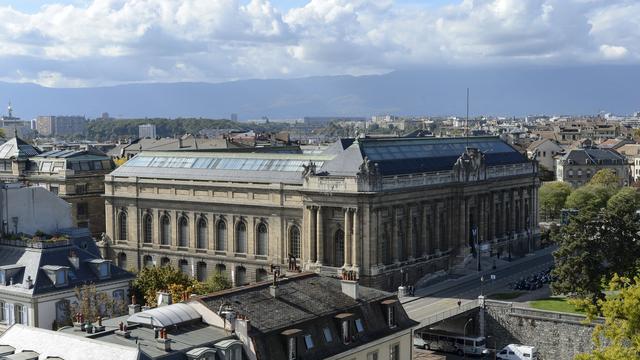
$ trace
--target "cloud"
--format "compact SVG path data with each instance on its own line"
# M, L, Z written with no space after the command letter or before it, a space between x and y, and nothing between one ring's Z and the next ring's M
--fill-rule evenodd
M628 15L640 13L640 3L626 0L466 0L440 6L398 3L391 0L311 0L302 6L281 11L268 0L96 0L60 5L53 0L33 13L25 13L6 6L0 8L0 78L9 81L35 82L49 86L77 86L106 85L129 82L180 81L220 81L249 78L292 77L335 74L368 74L413 67L465 66L543 64L572 65L578 63L619 62L623 63L636 62L640 59L640 18Z

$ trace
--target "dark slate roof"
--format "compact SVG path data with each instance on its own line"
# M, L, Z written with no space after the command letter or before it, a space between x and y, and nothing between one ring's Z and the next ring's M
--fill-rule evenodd
M377 164L383 175L394 175L451 170L456 161L465 151L466 147L476 148L484 153L487 166L507 165L527 162L527 158L511 146L497 137L442 138L430 137L420 137L416 138L368 138L358 139L347 149L332 160L325 163L321 170L326 171L331 175L356 174L365 156L373 163ZM355 146L359 152L359 157L353 153Z
M624 156L612 149L607 148L603 149L591 147L587 147L585 148L573 149L566 153L562 158L562 162L572 161L576 164L587 164L591 165L602 164L611 164L616 161L619 161L621 165L625 160Z
M95 148L91 147L89 149L73 150L53 150L39 154L38 157L43 158L60 158L64 159L75 158L91 158L93 159L98 158L109 159L110 157L105 153Z
M253 338L259 358L272 359L287 359L286 342L282 332L286 330L299 329L301 335L311 335L315 347L307 351L302 336L297 337L299 342L298 349L303 359L323 359L369 342L410 328L417 324L408 317L398 300L394 304L398 327L390 328L387 324L385 316L386 308L381 302L388 299L397 300L396 295L375 289L360 287L360 298L356 300L342 293L340 279L310 274L303 274L278 282L279 294L275 298L270 295L268 282L199 297L200 301L213 311L218 312L222 304L230 305L237 314L251 321L251 331L249 335ZM334 317L340 314L351 314L351 320L360 319L364 326L364 332L357 334L358 338L349 345L342 344L340 332L340 321ZM332 342L326 343L323 333L323 328L328 328L332 336Z
M94 242L88 229L68 229L60 232L73 235L68 242L64 241L46 248L28 247L21 244L14 244L9 240L0 240L0 266L10 266L14 265L21 268L13 277L14 287L8 286L4 290L24 294L40 294L72 288L91 282L96 284L118 280L133 279L134 275L116 266L111 263L111 278L100 280L87 261L100 258ZM47 266L62 266L69 267L69 276L67 286L55 287L45 272L40 268ZM74 268L69 259L69 255L72 250L79 258L79 269ZM23 284L29 276L33 281L33 287L29 289L24 288Z

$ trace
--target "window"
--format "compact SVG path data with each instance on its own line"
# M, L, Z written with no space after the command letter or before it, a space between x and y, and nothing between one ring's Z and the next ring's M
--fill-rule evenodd
M291 336L288 340L288 360L296 360L297 358L297 353L296 338Z
M219 221L217 225L216 244L216 250L221 251L225 251L226 249L226 224L223 220Z
M203 218L198 219L197 240L197 248L202 249L206 249L208 246L208 244L207 221Z
M268 249L268 234L267 227L264 223L260 223L257 228L257 239L256 254L259 255L267 255Z
M145 255L143 258L143 265L145 268L149 268L153 266L153 259L151 255Z
M328 327L324 327L323 329L323 333L325 342L329 343L333 341L333 339L331 331Z
M75 192L77 195L86 194L87 192L87 184L76 184L75 187Z
M388 325L390 328L394 328L397 324L396 325L395 307L392 305L388 305L387 308L387 317Z
M127 216L126 212L122 211L119 215L118 220L118 230L119 240L127 240Z
M361 319L356 319L355 322L356 328L359 333L364 332L364 328L363 323Z
M123 269L126 269L127 265L127 257L125 253L123 252L118 255L118 266Z
M105 262L98 264L98 269L99 277L101 278L105 278L109 276L110 274L110 267L108 262Z
M151 214L146 214L144 215L143 226L143 242L146 243L152 243L152 218Z
M171 262L169 258L168 257L165 257L161 258L160 264L162 267L169 266Z
M391 345L390 348L389 360L399 360L400 358L400 349L399 344L393 344L395 345Z
M187 260L181 259L178 263L179 270L184 274L189 275L189 268Z
M375 351L367 353L367 360L378 360L378 351Z
M76 206L77 217L80 218L86 218L88 215L88 204L84 202L80 203L77 203Z
M58 195L59 193L59 185L50 185L49 191L53 193L54 194Z
M15 323L20 324L27 324L27 318L26 307L20 304L15 304L14 307L15 316L14 314L15 322Z
M334 264L337 266L342 266L344 262L344 231L340 229L335 232L334 236L335 252L335 259Z
M351 342L351 338L349 322L348 320L343 320L341 324L342 338L342 340L344 344L348 344Z
M243 267L241 266L236 268L236 272L235 283L236 286L241 286L246 284L246 269Z
M161 245L170 245L170 220L168 216L164 214L161 218L160 235L161 241Z
M189 235L188 222L187 218L183 216L179 219L178 226L178 246L183 247L188 247L189 245Z
M5 314L5 305L4 301L0 301L0 322L5 322L7 320Z
M309 350L313 348L314 347L314 343L312 338L310 334L308 334L304 336L304 339L307 350Z
M204 282L207 278L207 265L205 262L201 261L197 263L197 280L200 282Z
M224 275L226 272L226 266L223 264L217 264L215 268L216 273L220 275Z
M290 230L289 237L289 251L293 257L298 258L302 257L301 256L300 231L297 226L292 226Z
M66 284L67 282L67 278L66 271L64 270L57 270L55 274L55 286L62 286Z
M269 280L268 274L266 270L264 269L257 269L256 272L256 282L260 282Z
M238 253L246 253L247 236L246 231L246 226L243 222L239 222L236 226L236 247L235 252Z

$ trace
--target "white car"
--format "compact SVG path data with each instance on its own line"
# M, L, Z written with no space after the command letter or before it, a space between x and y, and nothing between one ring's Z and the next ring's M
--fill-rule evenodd
M531 346L522 345L514 344L510 344L506 346L496 354L496 359L500 360L538 360L538 353L535 347Z

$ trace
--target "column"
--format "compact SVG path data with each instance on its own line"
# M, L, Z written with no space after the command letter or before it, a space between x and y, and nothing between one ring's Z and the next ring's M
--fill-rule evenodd
M398 226L398 211L396 207L393 207L392 209L391 236L392 242L391 246L392 260L394 263L399 261L399 247L398 230L397 232Z
M525 223L526 219L525 205L525 194L526 192L524 187L520 189L520 225L521 223L520 229L517 230L522 233L527 226Z
M427 215L427 208L425 204L420 204L421 210L422 210L421 215L422 220L420 230L421 228L421 244L422 256L425 257L427 256L429 251L428 246L428 237L429 225L427 221L428 220Z
M437 250L442 251L441 244L442 243L441 238L443 234L441 234L440 217L440 212L438 204L438 202L436 202L433 206L434 229L433 234L434 232L434 239L432 239L432 246L435 246L436 251Z
M406 211L405 219L406 217L406 229L407 229L406 233L405 259L412 259L415 257L414 250L415 249L413 231L414 231L412 211L412 205L408 205L405 207Z
M308 229L309 249L309 262L313 262L317 261L316 252L317 247L316 240L317 233L316 232L316 225L317 217L315 213L317 209L313 206L308 206L307 209L308 214L307 218L309 219Z
M360 226L359 219L359 212L357 207L353 211L353 221L352 219L353 234L352 245L353 243L352 258L352 263L353 267L357 267L361 264L359 260L361 245L360 241L360 237L359 226Z
M352 234L353 229L352 226L351 208L344 208L344 230L345 235L344 236L344 263L343 267L347 267L351 266Z
M387 238L383 238L384 234L384 226L381 221L382 221L381 216L381 209L379 208L375 210L376 234L376 256L377 254L376 261L377 265L382 265L384 262L384 258L385 254L383 250L383 243Z
M317 208L316 233L316 243L317 249L316 247L317 263L318 265L322 265L324 260L324 245L323 222L322 207L318 206Z

